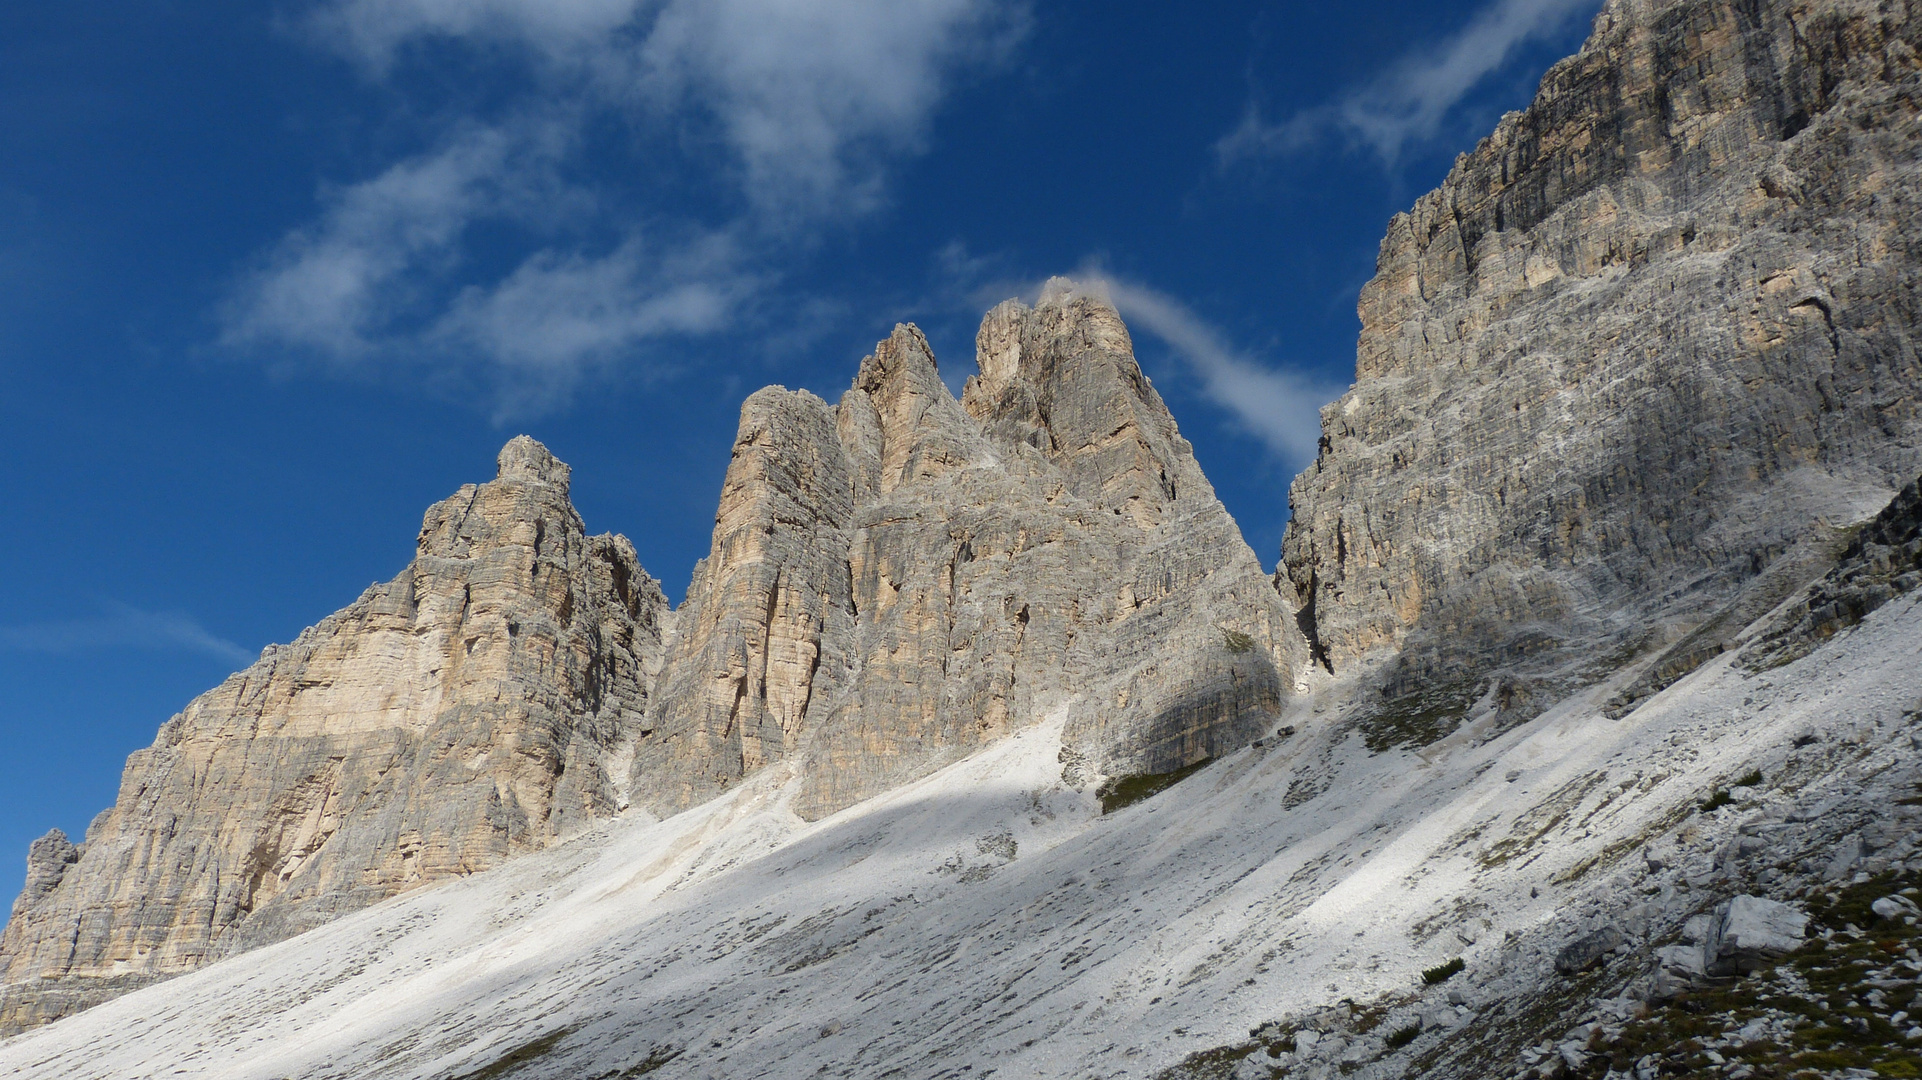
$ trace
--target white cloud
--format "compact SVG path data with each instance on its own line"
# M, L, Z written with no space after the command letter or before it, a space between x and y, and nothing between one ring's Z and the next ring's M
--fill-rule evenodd
M607 48L606 36L636 19L650 5L637 0L336 0L312 10L305 21L309 30L338 50L382 73L389 69L405 45L427 38L460 38L528 47L551 59L578 58Z
M1503 67L1518 47L1564 30L1575 18L1595 12L1600 0L1499 0L1485 8L1463 29L1433 49L1411 55L1370 82L1329 103L1301 111L1278 123L1267 123L1252 104L1239 127L1217 143L1217 153L1224 164L1247 158L1297 152L1331 133L1370 148L1386 163L1393 164L1408 144L1434 138L1447 116L1476 86Z
M662 9L641 51L641 84L662 101L688 103L713 113L743 167L745 188L765 212L814 214L864 210L875 201L885 160L920 148L929 117L957 63L990 54L1022 25L1017 10L990 0L870 0L830 3L795 0L674 0Z
M287 235L230 301L224 342L235 346L291 345L336 358L351 359L366 354L404 305L407 280L452 262L465 229L477 218L507 210L510 190L526 184L530 159L514 138L497 128L463 131L433 151L395 164L373 179L325 193L321 221Z
M720 237L665 259L652 255L638 239L631 239L612 253L598 258L543 250L498 283L463 289L427 335L427 340L448 350L466 350L495 364L504 376L501 418L540 412L564 400L585 365L612 361L645 341L662 336L702 334L723 327L736 301L754 284L735 270L731 247Z
M1086 272L1076 275L1077 282L1104 291L1131 326L1145 329L1165 342L1198 376L1202 395L1229 413L1244 431L1261 441L1277 459L1298 470L1316 457L1321 432L1319 409L1346 389L1294 373L1277 370L1229 346L1215 330L1178 300L1146 286Z
M429 57L428 44L462 48L520 95L503 117L457 117L424 149L362 181L322 191L320 218L284 237L238 284L224 310L223 344L263 355L281 347L339 362L390 361L479 367L516 386L508 405L551 406L586 368L628 358L649 339L713 332L771 276L763 269L828 226L880 204L890 164L924 146L930 116L958 71L1001 48L1023 25L1016 0L325 0L300 25L380 80ZM621 130L641 160L697 169L714 178L708 219L695 222L593 181L584 160L590 123L597 139ZM499 226L528 240L518 261L486 274L471 253L478 226ZM533 379L547 379L551 394L529 393Z
M109 611L101 617L5 627L0 625L0 650L54 653L89 652L115 647L128 647L198 653L239 666L251 664L257 654L209 632L190 616L176 612L153 612L118 603L106 605Z

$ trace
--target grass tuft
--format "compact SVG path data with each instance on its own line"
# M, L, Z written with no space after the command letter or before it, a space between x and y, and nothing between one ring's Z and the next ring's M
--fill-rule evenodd
M1205 758L1200 761L1170 772L1154 774L1138 774L1112 780L1099 787L1096 793L1101 802L1103 815L1109 814L1150 798L1185 779L1212 762L1213 758Z
M1466 962L1460 957L1456 957L1441 965L1422 971L1422 978L1424 983L1431 986L1440 984L1464 970Z

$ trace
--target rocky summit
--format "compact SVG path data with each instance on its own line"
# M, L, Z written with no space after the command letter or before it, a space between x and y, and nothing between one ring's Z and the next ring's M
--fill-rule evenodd
M1307 656L1291 610L1270 586L1134 358L1128 334L1111 304L1056 279L1032 310L1011 301L988 314L977 339L977 368L959 402L947 391L921 332L903 325L861 362L854 384L833 407L808 392L766 388L745 402L709 555L697 568L670 641L650 730L633 759L635 800L663 814L701 802L763 766L787 762L806 778L795 811L814 819L926 773L1045 715L1065 718L1065 759L1090 776L1164 773L1242 746L1270 727Z
M196 700L164 725L152 746L129 757L116 804L97 817L78 846L56 831L33 845L33 871L0 940L0 1025L16 1030L309 927L428 882L475 873L573 834L626 805L627 770L660 657L666 603L622 536L587 536L568 498L569 470L537 442L521 436L501 450L496 480L464 488L427 512L408 568Z
M497 478L431 508L407 570L191 704L128 764L119 799L77 843L55 831L38 841L0 946L0 1073L28 1077L189 1076L493 1080L883 1076L1235 1080L1917 1076L1922 1062L1922 303L1922 12L1905 0L1608 0L1585 46L1390 229L1361 308L1356 385L1324 412L1320 456L1290 489L1294 515L1273 575L1243 542L1100 292L1060 279L987 313L959 399L912 325L877 344L837 402L773 386L744 402L707 554L674 612L620 536L589 537L568 500L568 468L525 437L502 450Z

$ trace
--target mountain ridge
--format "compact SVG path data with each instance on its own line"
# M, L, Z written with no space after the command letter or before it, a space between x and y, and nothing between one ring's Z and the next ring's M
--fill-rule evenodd
M363 895L305 876L332 789L305 766L286 773L299 812L265 814L278 895L309 896L317 928L239 921L228 960L0 1043L0 1063L26 1075L515 1077L1079 1074L1185 1080L1635 1075L1922 1065L1900 1044L1893 968L1837 998L1797 997L1863 934L1870 900L1891 942L1915 940L1898 897L1922 893L1922 702L1916 476L1922 469L1922 214L1922 20L1908 0L1608 0L1585 46L1390 229L1363 297L1356 386L1324 411L1322 452L1290 489L1295 512L1272 576L1239 538L1105 299L1063 279L986 314L958 400L910 324L875 346L838 402L773 386L745 401L709 550L673 614L617 538L587 538L565 499L565 468L530 441L509 443L499 477L430 511L416 581L482 576L558 626L592 610L603 633L467 636L427 619L448 662L479 646L503 671L579 657L580 688L540 731L552 753L490 785L528 817L526 851L353 912ZM139 890L105 868L92 832L82 845L43 838L1 948L0 1022L24 1027L145 979L129 942L199 901L191 889L133 917L83 897ZM1824 934L1765 983L1800 1004L1757 1012L1715 982L1720 924L1738 904ZM45 967L45 942L101 942L90 985ZM483 491L512 528L462 531ZM524 755L476 736L462 743L495 769ZM381 836L329 856L387 857ZM401 612L376 587L362 603L383 619ZM176 971L212 955L189 936ZM233 880L215 858L188 882ZM438 693L448 665L404 686ZM242 783L208 788L273 808ZM228 842L202 826L193 853Z

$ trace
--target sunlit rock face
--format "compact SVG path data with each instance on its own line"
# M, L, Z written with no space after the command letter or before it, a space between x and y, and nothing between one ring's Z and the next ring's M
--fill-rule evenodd
M1535 101L1458 160L1445 183L1392 222L1361 304L1356 386L1326 410L1320 459L1295 482L1279 583L1305 610L1317 644L1337 673L1400 652L1384 674L1389 695L1478 695L1492 673L1505 697L1539 701L1693 625L1819 527L1863 519L1922 467L1916 327L1922 227L1920 12L1914 3L1617 0L1604 7L1582 52L1550 70Z
M197 699L162 727L155 744L130 756L116 805L95 819L78 850L56 833L34 844L30 879L0 940L0 1028L17 1030L234 952L285 937L422 884L488 869L517 854L540 849L618 811L658 654L666 602L623 536L588 536L568 497L569 470L538 443L521 436L503 448L495 481L465 488L427 512L409 568Z
M987 315L977 340L978 370L958 402L942 382L925 338L903 325L863 360L853 385L834 406L806 392L764 389L745 404L709 557L698 567L668 651L654 727L635 759L634 797L663 813L697 803L768 763L789 762L805 779L796 810L812 818L852 804L1059 710L1068 718L1065 757L1086 775L1168 771L1249 742L1272 721L1307 655L1289 608L1273 591L1134 358L1126 329L1108 302L1057 279L1032 309L1010 301Z
M1126 330L1108 303L1057 281L1033 310L1011 303L993 311L980 334L982 371L959 402L941 381L924 337L906 325L877 346L838 405L774 387L748 398L717 512L713 545L676 614L620 536L588 537L568 498L569 469L525 436L506 445L494 482L465 489L428 511L410 568L191 704L127 765L119 800L76 846L55 832L33 845L28 882L0 944L0 1026L14 1031L307 928L423 884L473 873L566 838L633 803L663 814L690 807L769 765L800 771L795 811L816 818L930 771L1006 734L1054 717L1065 721L1064 766L1082 782L1103 774L1166 772L1247 744L1271 724L1307 655L1289 609L1272 588L1134 360Z

